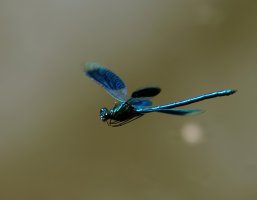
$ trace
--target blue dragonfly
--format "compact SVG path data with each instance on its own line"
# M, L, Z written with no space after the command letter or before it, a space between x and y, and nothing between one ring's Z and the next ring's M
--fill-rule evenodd
M187 115L201 113L203 112L203 110L195 109L180 109L176 108L187 105L207 99L224 96L227 96L235 93L237 91L232 89L218 91L201 95L195 97L172 103L158 106L153 106L152 101L149 99L159 94L162 90L158 87L147 87L139 89L135 91L131 94L131 97L127 98L127 89L125 83L115 74L111 71L105 67L99 64L93 62L85 64L84 71L87 76L95 81L100 85L114 98L120 102L115 104L115 106L109 110L105 107L101 108L99 116L101 120L109 125L114 127L121 126L134 120L142 116L147 113L156 112L182 116Z

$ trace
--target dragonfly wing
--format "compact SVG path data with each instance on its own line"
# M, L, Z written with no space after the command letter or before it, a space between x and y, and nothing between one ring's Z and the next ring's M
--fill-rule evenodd
M195 109L167 109L151 108L146 108L148 107L144 108L140 107L139 108L135 110L138 112L143 113L155 112L159 112L168 114L179 115L183 116L186 115L199 114L204 112L203 110Z
M122 102L126 101L127 91L127 89L123 81L115 74L111 71L104 67L99 64L95 63L87 63L86 65L85 63L84 71L87 76L94 80L99 84L112 96L116 99Z
M131 97L134 98L138 98L153 97L159 94L161 90L159 87L144 87L146 88L142 88L137 90L132 93Z
M145 98L132 98L127 101L127 102L134 107L138 108L143 107L151 106L152 104L152 103L149 99Z
M183 116L186 115L190 115L199 114L204 112L203 110L195 109L190 110L188 109L161 109L157 111L159 112L168 114L179 115Z

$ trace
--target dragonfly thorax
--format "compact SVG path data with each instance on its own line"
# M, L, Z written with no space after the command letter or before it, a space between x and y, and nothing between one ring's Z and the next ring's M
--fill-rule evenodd
M111 115L109 110L105 107L104 107L100 109L100 114L99 112L100 119L104 122L109 119L110 119L110 117Z

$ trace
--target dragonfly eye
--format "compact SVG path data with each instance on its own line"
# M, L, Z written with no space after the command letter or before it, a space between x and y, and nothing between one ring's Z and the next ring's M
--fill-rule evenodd
M101 108L100 110L100 114L99 115L101 120L104 121L108 120L110 117L110 113L108 109L104 107L105 108Z

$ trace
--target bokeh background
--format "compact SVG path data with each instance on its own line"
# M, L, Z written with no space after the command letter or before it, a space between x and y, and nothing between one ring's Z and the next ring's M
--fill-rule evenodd
M0 200L68 200L72 199L81 200L140 200L144 199L209 200L252 200L257 199L257 130L256 126L257 96L256 88L257 58L257 1L243 0L174 0L170 1L138 0L125 1L119 0L47 0L43 1L33 0L0 0L0 177ZM118 128L109 127L98 119L99 109L103 106L111 108L115 101L99 86L83 75L82 64L89 61L95 61L108 67L125 80L130 93L141 86L158 85L162 88L162 93L153 100L157 104L163 104L208 92L224 89L238 89L238 93L232 96L219 98L197 103L187 107L208 110L204 114L196 116L180 117L161 114L150 114L131 123Z

